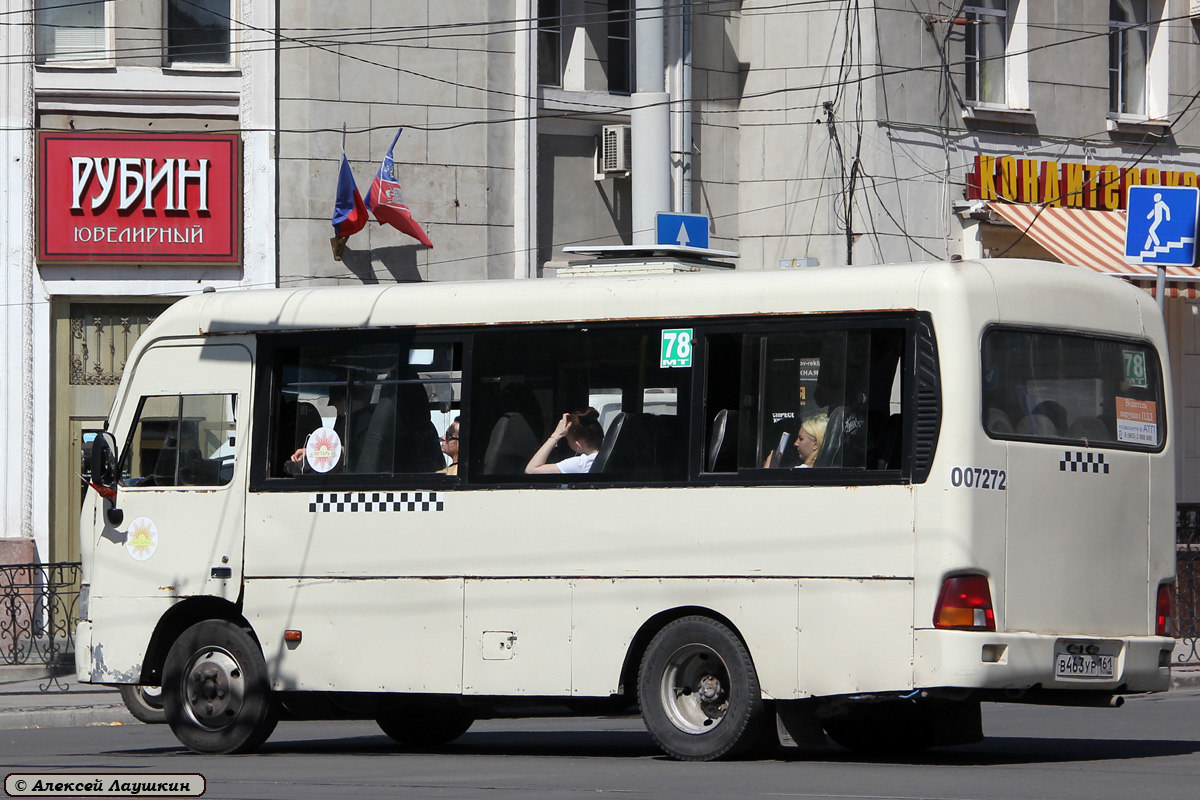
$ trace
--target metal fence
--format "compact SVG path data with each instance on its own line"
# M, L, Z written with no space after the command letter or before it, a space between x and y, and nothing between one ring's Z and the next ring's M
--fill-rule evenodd
M79 562L55 562L57 563L0 565L0 664L58 666L71 657L73 636L78 617L78 603L81 574Z
M1174 627L1178 641L1175 652L1175 664L1200 664L1200 653L1197 648L1200 635L1200 504L1180 504L1177 509L1176 572L1177 570Z

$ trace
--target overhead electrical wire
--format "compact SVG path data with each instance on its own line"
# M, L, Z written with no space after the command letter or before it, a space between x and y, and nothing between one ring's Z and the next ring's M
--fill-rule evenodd
M843 52L843 62L836 81L817 83L805 86L792 86L755 93L713 98L700 98L698 102L707 103L740 102L796 92L818 92L822 90L833 88L840 94L847 87L907 73L937 71L947 76L951 68L966 62L951 63L943 58L941 64L901 67L889 70L881 60L876 66L876 71L864 75L860 38L858 59L855 65L858 75L852 78L846 66L846 51ZM430 38L430 31L445 29L456 31L445 35L464 36L495 35L529 31L535 26L535 19L455 23L430 26L417 26L401 29L382 29L386 32L390 30L413 32L425 31L417 34L416 38ZM900 178L884 179L866 175L857 162L863 136L862 123L867 122L884 125L923 127L936 130L938 126L922 126L901 121L882 119L864 119L861 113L862 92L858 92L856 98L859 113L851 124L831 116L824 122L835 131L837 125L853 124L858 134L857 147L854 166L864 178L871 181L872 189L885 212L891 217L890 211L878 196L880 181L894 184L900 182ZM473 125L511 123L520 119L575 118L588 118L600 113L626 110L622 108L614 108L598 105L590 109L573 112L542 113L529 117L515 118L510 116L499 120L475 120L440 126L405 125L410 128L432 131L445 130ZM383 64L344 53L331 51L328 47L301 38L284 37L288 47L313 47L331 52L338 57L361 61L366 64L403 73L430 80L439 80L433 77L387 64ZM1106 25L1103 30L1092 32L1078 31L1083 34L1076 38L1052 42L1027 49L1021 52L1030 53L1065 46L1090 39L1109 36ZM753 16L780 10L793 11L796 6L827 5L823 0L812 0L812 2L786 3L743 9L742 16ZM720 16L739 5L728 0L698 0L692 6L720 7L720 12L698 9L697 14ZM361 35L371 35L377 39L372 42L338 41L334 46L359 46L374 45L398 47L402 45L392 41L379 41L380 29L360 29ZM462 87L528 100L529 96L525 94L486 89L443 79L439 82L458 87ZM476 25L490 27L503 24L522 24L526 27L499 31L491 30L483 33L465 32L461 29ZM788 106L777 109L753 109L754 113L770 113L774 111L793 111L806 108L815 110L819 107L824 107L824 103L807 106ZM274 127L269 129L259 129L273 132L310 133L326 132L337 128L285 129ZM803 202L819 201L823 199L836 199L840 196L845 196L845 181L840 190L827 195L809 196ZM743 214L751 214L775 207L793 205L791 201L758 209L747 209L722 216L739 216ZM712 108L705 111L709 114L742 113L747 109L729 108ZM232 24L237 24L243 29L272 34L274 29L255 28L230 17ZM1147 25L1164 24L1188 18L1183 16L1152 21ZM1191 107L1196 99L1194 94L1186 108L1173 120L1176 125ZM274 48L277 44L277 38L264 38L261 44ZM470 260L506 254L498 253L475 256L468 256L458 260ZM238 53L249 53L258 51L239 43ZM1040 29L1076 31L1078 29L1061 28L1039 25ZM72 5L89 5L105 0L84 0ZM370 126L356 130L363 132L392 126ZM8 11L0 12L0 17L18 13L29 13L25 10L18 12ZM161 52L161 47L147 48L153 55ZM322 29L298 28L290 30L313 32ZM443 261L427 262L424 266L432 268ZM853 203L853 182L852 184L847 200ZM596 16L608 17L608 11L594 12ZM910 236L927 254L935 255ZM892 220L902 232L906 226L900 225L892 216ZM29 23L13 23L0 20L0 25L23 24ZM355 32L339 29L339 34L348 35ZM236 126L235 130L250 131L255 129ZM506 109L484 108L478 110L501 111ZM954 130L947 126L941 129L947 133ZM1148 150L1139 157L1139 162L1148 155ZM969 131L961 129L962 135L970 135ZM1047 138L1050 134L1039 134L1039 138ZM848 15L850 7L849 1L845 9ZM818 65L813 68L829 68ZM854 3L856 13L858 3ZM845 33L849 37L849 27ZM1073 141L1077 141L1077 137L1071 137ZM574 18L587 15L575 15ZM148 28L157 31L162 29ZM955 82L950 81L952 88ZM314 280L310 276L306 280ZM956 98L961 103L961 98Z
M291 48L309 47L328 52L338 57L360 62L364 64L459 88L466 88L485 93L527 101L535 98L527 94L494 88L483 88L426 74L395 65L378 62L356 55L333 51L328 47L293 37L281 35ZM840 91L845 84L828 83L786 87L757 93L708 98L704 98L699 102L732 102L803 91L813 91L834 88ZM966 61L947 64L897 67L890 70L882 61L878 66L878 70L870 74L860 74L858 78L848 82L856 84L913 72L926 72L940 70L945 66L962 66ZM1100 32L1085 34L1077 38L1053 42L1006 54L1008 56L1032 53L1051 48L1065 46L1094 38L1106 37L1110 34L1106 29ZM582 110L577 114L583 117L598 113L617 113L627 110L624 106L605 106L601 105L588 110ZM275 38L264 38L261 48L240 47L233 50L239 54L273 50L277 43ZM444 126L428 126L428 130L444 130L475 124L495 124L497 120L479 120ZM797 5L825 4L823 0L807 0L801 3L788 3L767 7L774 10L789 9ZM243 28L271 35L273 30L254 26L241 22L232 17L226 17L233 24L238 24ZM700 0L707 5L720 6L735 6L730 0ZM347 42L342 44L392 46L390 42L378 40L371 42ZM1161 24L1174 20L1189 19L1185 14L1178 17L1165 17L1148 24ZM146 47L146 55L156 55L161 53L161 46ZM102 2L106 0L81 0L80 5ZM531 30L535 20L520 20L530 26L522 30ZM337 129L314 128L311 132L326 132ZM487 25L505 24L511 20L498 23L478 23ZM710 11L701 11L700 14L716 14ZM663 103L668 104L683 102L676 100ZM607 16L607 11L594 13ZM425 26L427 30L439 26ZM131 50L123 50L122 54L128 54ZM639 107L651 107L659 103ZM28 60L23 54L20 59ZM452 23L456 25L473 23ZM513 31L503 31L507 34Z

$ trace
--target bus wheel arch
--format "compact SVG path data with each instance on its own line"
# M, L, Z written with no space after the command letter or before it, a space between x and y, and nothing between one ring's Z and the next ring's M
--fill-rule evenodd
M746 643L733 626L711 614L691 614L673 618L658 629L643 651L638 672L637 694L644 723L657 744L669 755L679 760L702 761L736 757L755 750L764 738L771 719L761 695L756 669Z
M174 642L189 628L199 622L210 619L226 620L247 628L251 627L233 603L216 597L195 597L186 599L172 606L159 620L151 637L143 662L141 677L142 685L153 686L160 685L167 656Z
M731 620L712 609L701 606L682 606L663 610L647 619L634 635L627 649L620 676L619 691L631 701L636 701L639 670L646 650L653 639L664 627L678 619L689 616L700 616L709 617L729 628L746 644L740 632Z

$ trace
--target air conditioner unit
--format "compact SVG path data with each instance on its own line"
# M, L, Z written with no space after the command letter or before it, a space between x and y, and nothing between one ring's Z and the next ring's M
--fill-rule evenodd
M600 154L600 171L606 175L617 173L627 174L631 169L632 162L631 153L632 148L631 137L631 127L627 125L607 125L602 127Z

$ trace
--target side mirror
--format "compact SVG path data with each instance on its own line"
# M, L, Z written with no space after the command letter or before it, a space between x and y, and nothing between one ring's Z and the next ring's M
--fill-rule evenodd
M91 450L88 474L86 480L103 498L112 502L106 508L106 517L111 524L118 525L123 521L123 512L115 507L118 483L118 451L115 437L108 431L84 431L84 441L91 439Z

